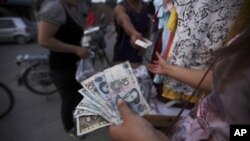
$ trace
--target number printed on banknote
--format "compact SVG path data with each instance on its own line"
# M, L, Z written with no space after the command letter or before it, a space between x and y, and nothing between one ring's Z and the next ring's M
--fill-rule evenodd
M101 116L107 120L111 122L112 122L112 118L110 114L108 114L108 112L98 107L93 104L92 105L93 101L88 101L87 99L83 98L79 104L77 105L76 109L81 109L91 112L95 114L97 114Z
M105 108L108 112L112 113L113 112L109 111L110 109L109 105L106 102L99 93L95 85L94 86L94 81L97 74L98 76L98 73L85 80L81 82L82 85L85 89L86 90L92 95L94 96L92 97L95 97L98 102L104 107L102 108Z

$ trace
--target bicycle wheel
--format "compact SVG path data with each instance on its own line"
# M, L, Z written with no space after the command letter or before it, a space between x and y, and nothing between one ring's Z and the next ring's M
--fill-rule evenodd
M36 94L43 95L49 95L53 94L58 91L57 90L54 84L51 79L49 72L49 67L47 63L39 63L32 66L25 71L23 79L24 84L28 89Z
M6 86L0 82L0 119L4 117L8 114L10 113L14 106L14 97L10 89Z

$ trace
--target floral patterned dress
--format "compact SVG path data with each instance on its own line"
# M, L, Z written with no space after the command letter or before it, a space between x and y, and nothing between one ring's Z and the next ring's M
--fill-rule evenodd
M232 27L238 16L241 7L245 0L173 0L175 6L177 11L178 17L178 23L174 39L169 53L168 62L175 65L187 68L196 69L200 70L206 68L211 61L213 51L223 46L228 35ZM190 96L194 89L191 87L170 77L166 77L164 82L164 86L168 89L172 90L178 93L183 93Z

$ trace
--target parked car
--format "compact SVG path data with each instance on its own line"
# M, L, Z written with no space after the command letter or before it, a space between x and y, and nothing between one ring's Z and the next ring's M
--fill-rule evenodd
M33 23L26 19L19 17L0 17L0 42L16 42L20 44L23 44L28 42L37 38L37 28L36 24Z

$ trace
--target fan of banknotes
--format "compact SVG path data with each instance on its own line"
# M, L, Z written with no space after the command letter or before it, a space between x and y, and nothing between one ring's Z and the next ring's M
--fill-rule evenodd
M87 79L81 82L81 84L84 87L78 91L83 97L82 101L78 104L76 108L74 113L74 117L76 120L77 131L77 135L80 136L88 133L100 128L108 126L111 124L119 125L122 121L120 114L118 110L117 103L118 99L123 99L128 105L132 111L140 115L149 114L152 110L142 94L136 77L133 73L130 63L127 60L126 62L116 65L101 72L99 72Z

